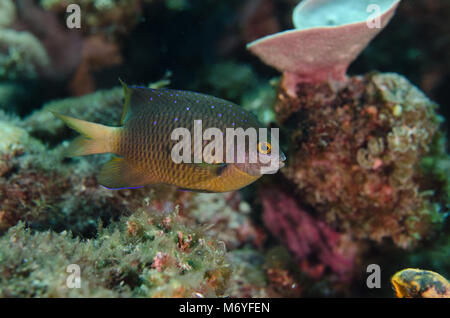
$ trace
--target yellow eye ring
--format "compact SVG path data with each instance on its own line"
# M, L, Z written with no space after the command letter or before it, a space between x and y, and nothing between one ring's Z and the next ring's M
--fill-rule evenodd
M258 143L258 151L263 154L270 154L271 152L271 144L267 142L262 142Z

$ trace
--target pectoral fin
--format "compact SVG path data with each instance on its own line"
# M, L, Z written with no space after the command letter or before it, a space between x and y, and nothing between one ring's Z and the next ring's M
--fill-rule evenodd
M203 162L201 163L196 163L192 164L200 171L204 171L202 172L212 177L216 177L222 174L227 165L226 163L215 164L211 164Z
M99 183L105 187L112 190L123 189L138 188L148 184L155 183L155 180L149 174L142 171L126 160L125 158L115 157L105 164L104 164L100 172L97 177Z

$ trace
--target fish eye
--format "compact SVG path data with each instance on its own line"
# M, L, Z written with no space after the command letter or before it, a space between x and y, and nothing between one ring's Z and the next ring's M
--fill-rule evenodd
M271 144L267 142L262 142L258 143L258 151L263 154L270 154L271 152Z

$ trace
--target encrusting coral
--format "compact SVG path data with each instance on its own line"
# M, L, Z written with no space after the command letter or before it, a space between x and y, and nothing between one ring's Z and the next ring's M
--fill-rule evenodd
M0 237L0 296L5 297L76 297L83 296L96 297L129 296L162 297L210 297L224 294L231 271L230 265L225 260L225 252L217 243L202 235L201 229L187 228L179 220L176 212L165 214L142 210L123 221L98 230L97 238L81 241L77 238L72 238L70 233L32 232L21 223L10 229L6 236ZM81 288L70 288L66 285L69 275L66 269L71 263L80 267Z
M424 237L430 237L435 230L440 229L448 204L449 194L441 189L448 189L448 176L439 182L420 168L428 156L433 157L433 143L439 139L439 130L442 119L435 111L437 107L403 77L393 74L371 74L364 77L352 77L347 84L334 87L329 83L297 85L297 98L292 98L281 88L275 108L279 119L290 133L291 161L283 173L296 185L303 202L314 207L328 224L357 238L369 238L378 242L385 238L391 238L395 244L404 248L413 246ZM434 171L434 175L439 175L439 171ZM437 170L443 169L435 166Z

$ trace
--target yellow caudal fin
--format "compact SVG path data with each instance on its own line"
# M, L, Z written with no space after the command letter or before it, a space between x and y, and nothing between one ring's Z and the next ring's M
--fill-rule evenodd
M65 156L70 157L113 152L114 140L116 140L115 136L120 128L106 126L78 119L51 111L55 116L63 121L71 128L83 135L78 137L73 141L71 142L65 153Z

